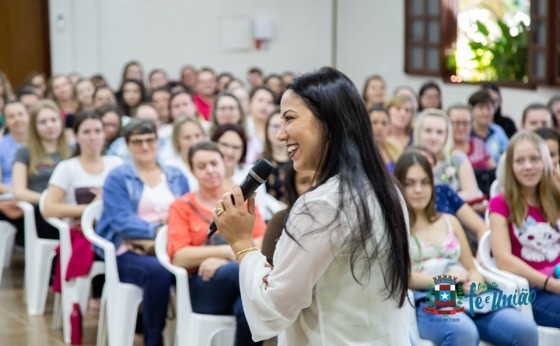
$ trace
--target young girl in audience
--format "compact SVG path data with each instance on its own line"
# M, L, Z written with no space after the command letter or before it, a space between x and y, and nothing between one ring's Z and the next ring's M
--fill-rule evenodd
M273 197L280 201L284 201L284 197L285 193L284 188L284 169L286 165L290 160L288 154L286 143L277 139L276 136L281 126L281 116L280 109L276 108L270 115L266 123L267 131L265 137L265 145L263 153L263 158L267 159L273 166L273 170L267 181L265 183L267 193Z
M35 87L37 90L38 95L41 99L46 97L47 93L47 79L45 74L41 72L32 72L27 76L26 80L26 84L29 84Z
M412 143L413 119L414 114L413 109L413 102L411 97L407 95L397 95L387 101L385 108L389 112L391 126L389 138L400 146L402 151Z
M95 109L99 109L103 106L108 105L117 106L117 100L115 95L111 88L107 86L100 86L102 87L97 87L95 91L93 96Z
M212 134L215 129L220 125L228 123L238 124L246 130L246 116L242 108L240 101L230 92L225 91L220 93L215 97L211 113L211 120L210 118L211 125L209 133Z
M418 111L423 111L424 109L431 108L442 109L442 104L441 89L436 83L432 81L428 81L421 86L418 94L419 102L419 106Z
M402 150L399 145L388 139L391 125L389 113L387 111L383 106L375 106L369 110L369 114L375 140L379 148L382 158L390 172L393 171L395 162L401 154Z
M61 111L61 116L65 123L65 128L71 128L75 114L79 111L79 104L74 87L70 80L66 75L59 74L51 77L48 84L48 92L49 98L56 102L57 106Z
M205 133L200 123L197 119L191 118L186 116L182 116L175 120L173 127L172 139L172 143L174 154L166 163L173 166L178 167L187 178L190 190L194 191L198 190L198 182L192 173L188 158L190 148L195 144L203 141L206 137Z
M100 116L103 126L105 143L103 152L105 153L114 141L121 136L122 122L122 115L118 107L114 105L108 104L97 109L97 112Z
M264 86L259 86L252 89L249 95L249 112L247 134L248 132L248 144L247 153L245 158L245 162L252 163L261 155L264 148L264 143L266 131L266 121L274 108L274 95L271 90Z
M76 87L77 98L80 104L80 108L82 111L91 110L95 108L93 100L93 96L95 92L95 87L92 81L88 79L82 79L77 82Z
M121 103L119 105L125 115L132 117L134 117L139 106L144 102L145 98L145 91L142 83L135 80L126 80L123 84L120 93L122 97Z
M426 146L436 156L437 161L434 167L435 179L436 184L447 184L467 202L475 199L481 196L477 183L473 168L465 153L452 150L453 144L451 125L449 119L444 111L432 108L424 110L417 120L414 131L414 143Z
M0 194L5 194L12 195L12 167L15 154L18 148L26 143L30 119L29 115L24 105L19 102L12 102L6 104L3 111L5 122L6 134L0 138ZM1 201L0 220L9 222L15 226L17 230L16 237L16 243L23 246L24 232L24 228L22 214L13 197L8 200Z
M52 100L40 100L32 111L29 127L27 145L19 148L15 155L12 174L13 192L16 200L27 201L35 206L35 220L37 228L39 238L58 239L58 230L44 220L39 210L38 205L41 193L47 188L50 177L56 165L61 161L69 158L70 154L59 109Z
M76 143L75 156L59 163L55 168L50 178L43 213L44 217L69 218L73 220L78 220L89 203L101 197L101 190L105 179L109 171L121 164L122 160L115 156L101 156L105 140L105 135L103 129L103 123L100 116L95 111L83 111L76 116L73 129L76 136Z
M168 251L173 264L184 267L189 270L189 288L193 311L198 313L213 314L234 314L237 320L236 329L236 345L253 345L262 343L254 343L244 314L238 282L239 268L232 251L218 233L207 241L206 234L212 220L212 211L228 190L224 186L225 169L220 150L214 142L200 142L189 149L189 161L194 175L199 183L199 191L190 192L176 200L170 207L168 228L169 232L169 240ZM260 243L266 227L265 223L256 210L256 221L253 228L253 237Z
M504 193L497 195L491 199L489 204L492 252L500 269L511 272L525 278L536 292L536 298L532 305L534 318L538 325L560 328L560 279L554 273L554 268L560 265L560 235L559 231L560 207L560 192L553 180L551 158L545 143L536 133L521 131L512 137L506 151L504 171Z
M472 283L478 284L485 281L475 268L467 239L461 225L453 215L437 213L434 204L434 182L431 167L427 159L421 153L410 151L402 154L395 166L395 175L401 185L409 212L411 235L410 246L412 265L410 288L415 290L417 323L420 336L433 342L438 345L478 345L480 339L496 345L537 345L538 333L536 323L514 308L510 307L470 317L466 312L459 312L451 316L458 321L440 321L431 313L424 310L428 305L425 292L434 283L433 276L446 274L457 277L457 282L463 284L464 293L469 294Z
M362 97L364 100L367 109L377 106L384 106L386 99L386 85L385 81L382 76L376 74L368 77L364 85L362 92Z

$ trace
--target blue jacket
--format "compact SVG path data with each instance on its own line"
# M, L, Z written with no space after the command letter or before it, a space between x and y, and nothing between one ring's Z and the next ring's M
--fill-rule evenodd
M96 233L102 237L112 242L117 251L125 238L151 239L155 238L157 228L161 225L159 222L149 223L143 220L138 217L138 206L143 190L144 184L138 174L136 167L131 163L125 163L111 171L107 177L103 189L103 211L96 227ZM166 177L169 188L175 197L181 196L189 191L188 183L186 178L178 168L164 165L159 165ZM95 250L99 255L103 257L103 251L96 247Z

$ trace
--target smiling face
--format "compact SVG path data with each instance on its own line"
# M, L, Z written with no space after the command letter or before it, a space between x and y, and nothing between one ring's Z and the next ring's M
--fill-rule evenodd
M543 176L544 166L543 160L538 149L535 144L527 140L525 140L518 143L513 150L513 166L512 168L515 178L522 188L535 188L538 184Z
M430 178L425 170L418 164L413 164L407 171L404 183L404 195L407 204L414 212L424 211L428 205L432 197L433 186Z
M193 174L199 183L200 190L213 190L221 188L225 175L225 169L224 162L221 156L218 152L210 150L198 150L192 157L192 165L191 169Z
M421 105L424 109L429 108L440 108L440 95L439 91L435 88L430 88L425 90L423 94L420 97L420 103Z
M441 153L444 147L447 137L446 121L443 118L434 116L426 116L420 130L419 144L426 146L430 151L437 155Z
M22 103L14 103L8 104L5 108L5 112L4 116L5 120L5 125L9 132L15 135L24 135L27 131L30 119L30 117L26 109Z
M284 92L281 103L282 125L277 135L278 140L285 142L287 146L289 155L294 163L294 169L299 172L305 170L317 171L325 149L325 142L323 132L323 125L315 116L300 97L291 90Z

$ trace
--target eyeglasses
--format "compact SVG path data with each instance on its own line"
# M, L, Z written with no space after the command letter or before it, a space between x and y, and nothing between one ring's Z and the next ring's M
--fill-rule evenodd
M155 144L157 139L156 137L149 137L151 138L138 139L134 139L129 141L131 145L138 147L142 146L145 143L151 146Z
M223 149L228 149L234 151L241 151L243 148L243 146L231 145L227 143L219 142L218 143L219 147L221 147L223 151Z
M469 121L452 121L451 123L453 127L467 127L471 125L471 122Z

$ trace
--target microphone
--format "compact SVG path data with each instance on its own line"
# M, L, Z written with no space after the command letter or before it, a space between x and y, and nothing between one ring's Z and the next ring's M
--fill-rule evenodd
M258 187L264 183L268 178L272 172L273 167L269 161L265 159L261 159L252 167L242 183L241 183L240 187L242 191L244 200L245 201L256 191ZM209 228L209 231L206 238L210 238L217 230L216 222L212 222ZM234 201L232 194L232 201Z

